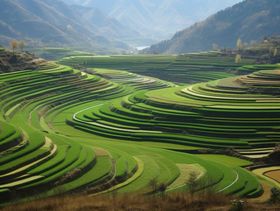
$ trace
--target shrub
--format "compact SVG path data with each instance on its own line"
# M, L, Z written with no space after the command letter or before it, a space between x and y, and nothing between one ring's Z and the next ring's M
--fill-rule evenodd
M280 189L275 187L274 186L271 190L271 194L270 201L272 203L280 203Z
M199 183L197 177L198 179L198 174L194 171L190 173L189 177L186 182L186 184L189 189L190 194L193 196L195 192L198 188L199 187Z
M240 211L244 210L244 208L245 202L241 200L233 200L232 203L232 205L230 209L228 210L231 211Z

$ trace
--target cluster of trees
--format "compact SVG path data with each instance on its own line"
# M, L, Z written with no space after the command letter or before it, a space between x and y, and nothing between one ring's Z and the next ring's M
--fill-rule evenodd
M10 42L10 46L14 54L16 50L16 49L20 49L23 53L24 48L26 45L24 41L20 40L13 40L11 41Z
M245 48L246 44L245 45L239 37L236 42L236 50L237 50L235 58L235 63L241 63L242 59L241 51ZM218 44L214 43L212 45L212 49L215 51L220 51L221 49ZM225 48L224 50L226 50Z
M236 46L236 54L235 61L236 63L240 63L242 61L242 57L245 56L252 56L252 57L265 59L270 63L275 63L279 62L280 55L279 51L280 47L280 37L273 37L271 38L265 38L263 42L251 44L251 45L241 42L243 41L239 38L237 39Z

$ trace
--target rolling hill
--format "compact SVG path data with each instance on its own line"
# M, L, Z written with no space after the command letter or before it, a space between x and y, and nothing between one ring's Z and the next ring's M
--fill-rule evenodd
M206 19L205 21L197 23L186 29L175 34L171 40L163 41L161 43L153 45L150 49L146 50L146 52L153 53L183 53L188 52L209 50L212 49L213 44L217 45L223 48L226 47L234 47L238 38L240 38L244 42L251 43L259 40L266 36L276 35L280 33L280 17L279 13L280 7L280 2L277 0L246 0L229 8L225 9Z
M21 53L15 52L15 53L6 50L0 46L0 74L3 73L26 70L26 69L31 70L36 70L38 66L39 66L46 62L46 60L36 57L32 54L28 52L19 52Z

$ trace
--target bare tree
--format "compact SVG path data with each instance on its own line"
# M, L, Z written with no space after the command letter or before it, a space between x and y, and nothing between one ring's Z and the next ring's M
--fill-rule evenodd
M241 50L243 46L242 41L239 37L236 44L238 50Z
M12 40L10 43L10 47L12 48L13 52L14 55L16 49L18 46L18 41L16 40Z
M273 54L274 58L275 57L278 55L278 50L279 49L275 48Z
M237 54L235 58L235 63L239 64L241 62L242 58L240 54Z
M25 46L26 46L24 41L19 41L18 44L18 48L23 52Z
M218 51L219 49L219 45L215 43L212 44L212 48L214 51Z
M192 171L189 176L190 177L186 180L186 184L189 189L189 191L192 197L199 186L198 177L199 176L197 172L193 171Z

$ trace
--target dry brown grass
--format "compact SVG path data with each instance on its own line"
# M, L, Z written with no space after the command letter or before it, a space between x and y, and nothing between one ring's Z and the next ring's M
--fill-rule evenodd
M271 188L272 188L267 182L263 182L262 180L261 184L263 189L263 194L260 196L256 198L249 199L248 202L250 202L252 204L259 203L257 204L262 203L268 202L271 196Z
M274 171L270 171L266 173L265 172L265 176L267 176L272 179L278 182L279 184L280 182L280 170L276 170Z
M186 194L170 194L162 196L148 196L130 195L121 195L99 196L94 197L82 196L72 196L56 197L28 202L10 206L0 209L2 211L47 211L51 210L72 211L89 211L93 210L102 211L164 211L177 211L181 210L200 211L217 211L230 210L232 206L231 198L221 195L220 195L206 193L192 196ZM260 205L249 204L245 203L245 210L253 211L262 210L267 210L276 211L280 210L280 205L269 206L264 204Z

